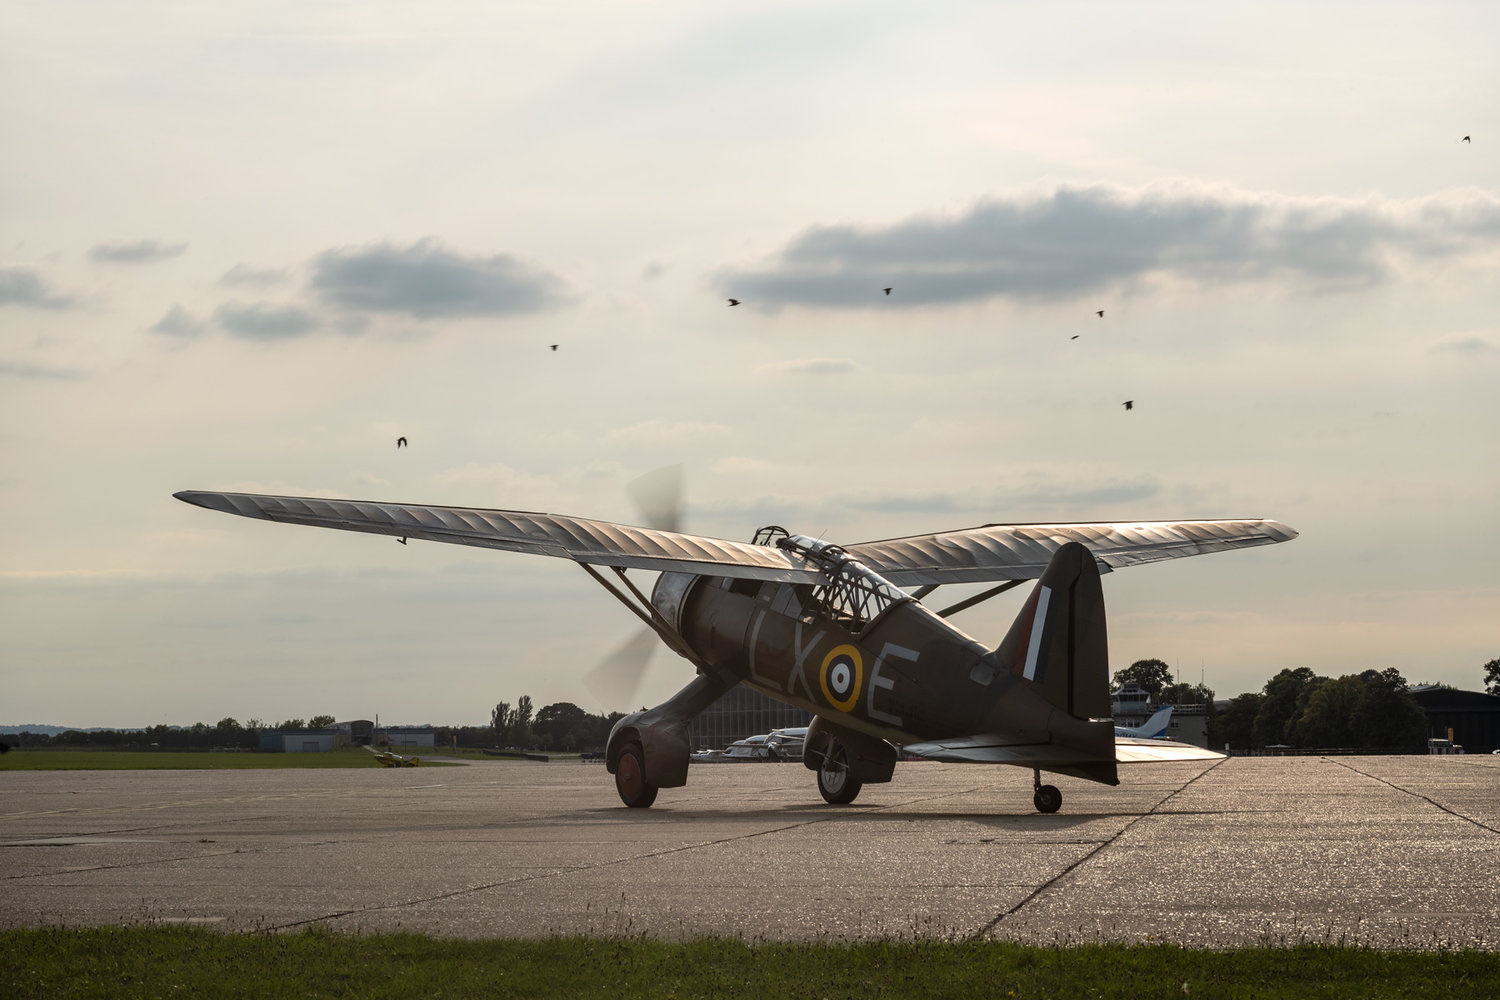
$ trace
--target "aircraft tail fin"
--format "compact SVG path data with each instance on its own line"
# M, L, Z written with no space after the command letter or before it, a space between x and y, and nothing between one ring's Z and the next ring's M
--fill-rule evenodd
M1040 685L1044 698L1053 706L1078 720L1109 718L1111 711L1108 689L1107 633L1100 575L1093 556L1084 545L1071 541L1057 550L995 655L1000 669Z
M1139 729L1139 736L1145 738L1162 738L1166 733L1172 712L1172 705L1160 707Z

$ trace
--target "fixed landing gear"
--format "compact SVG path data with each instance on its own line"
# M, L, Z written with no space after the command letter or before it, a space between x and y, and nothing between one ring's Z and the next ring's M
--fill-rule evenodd
M1062 801L1062 793L1054 786L1041 784L1040 770L1034 769L1034 804L1037 810L1044 814L1056 813L1060 808Z
M640 742L630 742L622 749L618 762L615 775L617 791L623 803L632 808L647 808L653 804L657 796L658 788L644 780L644 755Z
M820 793L827 803L840 805L851 803L857 796L863 785L851 777L848 751L839 740L830 740L821 764L817 770L817 782Z

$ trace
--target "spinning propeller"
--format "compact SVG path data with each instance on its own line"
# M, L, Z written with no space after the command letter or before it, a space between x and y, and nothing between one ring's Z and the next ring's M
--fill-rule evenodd
M584 678L585 687L610 710L628 709L632 705L655 651L660 647L660 639L650 627L642 627L588 672ZM673 465L651 471L630 482L626 488L646 527L675 532L680 530L682 507L682 465Z

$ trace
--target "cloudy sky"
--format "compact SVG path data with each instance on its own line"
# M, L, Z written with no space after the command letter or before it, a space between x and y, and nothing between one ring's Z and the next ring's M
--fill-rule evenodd
M1489 3L1036 4L315 2L11 2L0 13L0 409L0 724L131 725L307 715L480 724L496 700L570 701L601 711L582 675L630 633L633 620L575 566L559 561L227 518L171 499L177 489L235 490L539 510L635 521L625 484L653 467L685 464L689 530L743 539L768 522L846 542L1002 521L1271 516L1302 532L1288 545L1136 569L1106 577L1114 666L1154 655L1226 696L1257 688L1284 666L1332 675L1394 665L1410 679L1478 688L1484 662L1500 654L1500 167L1500 9ZM1021 599L1009 594L954 619L974 636L997 644ZM690 677L684 662L660 655L639 700L664 698Z

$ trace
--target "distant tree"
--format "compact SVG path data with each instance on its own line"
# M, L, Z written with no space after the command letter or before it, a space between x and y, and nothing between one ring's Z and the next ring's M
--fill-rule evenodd
M512 715L509 703L501 701L497 703L491 714L491 729L493 730L495 743L500 746L505 746L509 744L509 735Z
M1358 675L1364 687L1360 701L1355 707L1351 721L1356 746L1374 748L1420 748L1425 741L1428 726L1426 714L1410 693L1407 683L1396 668L1388 668L1382 671L1367 670Z
M1357 675L1346 675L1335 679L1316 679L1305 689L1297 715L1287 724L1284 741L1300 747L1353 747L1357 745L1352 723L1355 710L1364 694L1365 685Z
M261 719L252 717L245 723L243 728L249 733L256 734L268 728L267 724Z
M273 728L284 730L298 730L307 728L304 719L293 719L285 720Z
M1213 714L1214 691L1203 684L1190 684L1183 681L1163 687L1157 696L1158 703L1165 705L1204 705L1208 707L1209 715Z
M1224 710L1217 713L1213 721L1215 732L1212 742L1221 747L1230 747L1237 750L1247 750L1257 745L1254 738L1254 725L1263 697L1259 692L1248 692L1235 697Z
M1484 666L1484 679L1487 693L1494 695L1500 695L1500 657L1487 662Z
M1117 686L1133 685L1149 692L1156 699L1165 687L1172 682L1172 671L1168 664L1158 659L1136 660L1128 667L1116 672L1113 677L1113 683Z
M515 711L511 736L514 744L520 746L524 746L532 742L532 726L533 712L532 701L529 695L523 695L518 698L517 707Z
M1263 690L1263 696L1254 725L1254 743L1261 747L1287 743L1288 739L1286 728L1300 710L1300 701L1314 681L1319 679L1309 667L1285 668L1267 682Z
M308 728L325 728L333 725L336 720L334 716L330 715L315 715L308 720Z
M548 749L558 747L569 749L566 745L570 740L575 746L580 738L580 734L587 724L588 713L577 705L569 702L546 705L537 712L533 728L542 746Z

